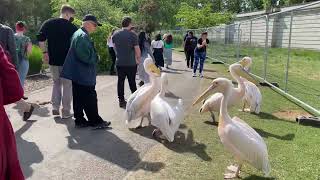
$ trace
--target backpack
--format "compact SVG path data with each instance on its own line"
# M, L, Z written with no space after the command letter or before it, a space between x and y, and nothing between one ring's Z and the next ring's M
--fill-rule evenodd
M28 39L24 36L15 36L16 48L16 52L18 56L18 60L20 61L24 58L26 57L27 47L28 43Z

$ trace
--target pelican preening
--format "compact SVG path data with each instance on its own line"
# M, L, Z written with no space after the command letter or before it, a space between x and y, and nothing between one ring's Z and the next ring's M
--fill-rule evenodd
M129 123L133 120L141 117L141 121L139 126L137 127L141 127L143 122L143 117L147 117L150 125L150 104L153 99L158 93L160 89L160 81L159 79L160 75L160 71L155 65L152 59L153 58L148 57L144 62L144 67L146 72L150 77L150 83L148 83L144 85L137 90L129 97L126 108L127 122L128 123Z
M243 78L242 77L245 87L245 95L243 99L243 111L245 110L245 106L248 105L250 110L248 111L258 114L260 113L262 101L262 97L261 93L259 89L256 85L249 81ZM249 57L244 57L239 63L243 66L245 70L249 72L252 64L252 59Z
M223 94L222 98L219 117L218 134L222 143L228 151L232 153L239 164L238 168L234 166L229 166L228 169L233 172L225 174L225 178L233 178L238 177L242 165L245 161L250 164L259 170L262 170L267 177L270 172L270 166L269 164L267 147L264 141L260 135L252 128L240 118L236 117L231 118L228 113L228 104L234 90L233 86L230 80L223 78L218 78L213 80L211 85L194 103L194 105L205 98L209 94L218 92Z
M164 98L167 91L168 81L166 73L163 73L161 77L161 89L160 93L156 95L156 97L152 100L150 110L151 120L151 124L156 127L161 131L162 137L166 138L169 142L173 142L174 140L174 136L184 118L184 114L182 98L178 100L178 104L174 106L171 106Z

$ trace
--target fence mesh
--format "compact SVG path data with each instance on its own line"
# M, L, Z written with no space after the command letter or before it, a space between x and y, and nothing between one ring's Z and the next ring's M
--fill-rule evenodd
M190 29L198 39L203 31L207 31L210 42L207 52L208 57L230 64L235 62L246 56L252 57L253 61L251 72L256 75L271 83L277 83L280 89L300 100L314 109L319 113L320 107L320 2L314 3L315 7L302 8L285 12L272 14L244 21L240 21L233 24L199 29ZM175 30L173 31L165 31L173 34L175 47L182 47L184 36L188 30Z

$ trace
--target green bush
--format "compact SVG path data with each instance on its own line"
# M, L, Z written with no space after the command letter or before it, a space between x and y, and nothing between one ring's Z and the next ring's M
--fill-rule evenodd
M29 68L29 73L28 71L29 76L31 74L35 74L40 73L40 71L42 67L42 55L43 55L41 50L39 46L33 45L31 54L28 55L29 65L30 63Z
M102 23L104 24L100 27L98 27L96 32L91 35L91 37L95 45L95 47L100 58L98 65L98 72L102 72L109 71L111 64L111 58L108 52L107 47L107 38L111 32L114 27L115 29L115 27L107 23ZM73 23L79 27L81 26L82 21L81 21L77 19Z

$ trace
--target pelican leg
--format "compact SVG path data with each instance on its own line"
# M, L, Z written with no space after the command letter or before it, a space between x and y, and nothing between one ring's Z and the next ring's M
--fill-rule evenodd
M141 121L138 127L135 128L138 129L139 129L143 127L142 125L143 123L144 116L142 116L141 119Z
M244 101L242 110L244 113L246 105L246 101Z
M210 110L212 120L214 121L212 122L216 122L214 113L211 111Z
M148 126L151 126L151 117L150 112L147 116L148 122Z

